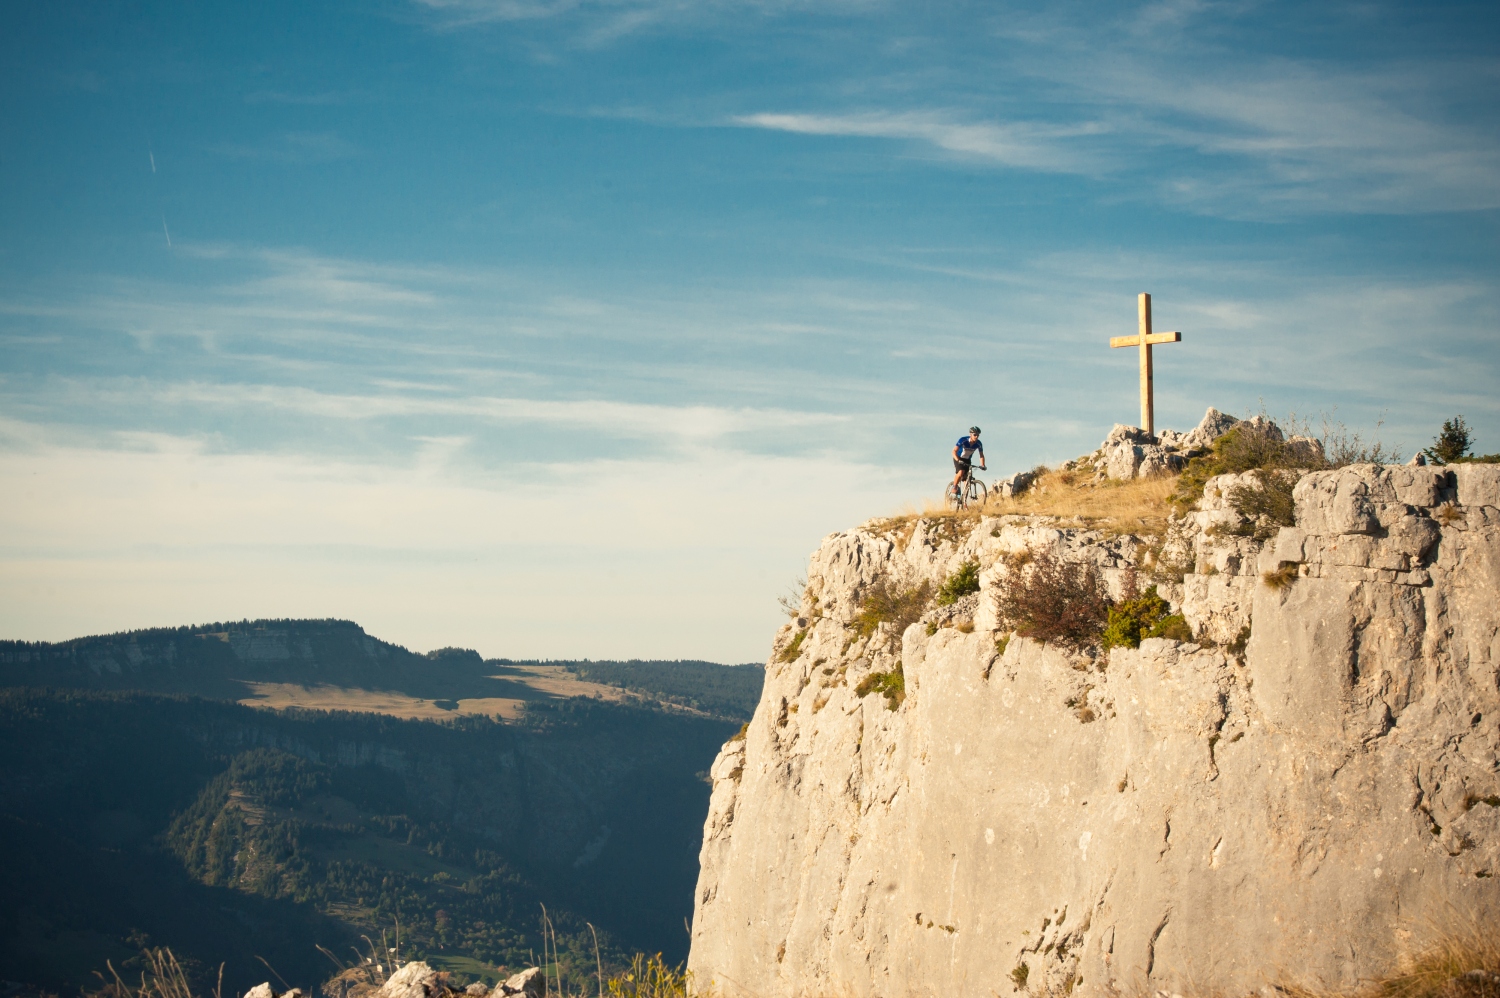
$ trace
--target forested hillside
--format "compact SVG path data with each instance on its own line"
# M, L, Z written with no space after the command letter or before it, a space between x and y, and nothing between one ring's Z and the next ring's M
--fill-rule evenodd
M0 692L0 829L7 862L0 864L0 956L4 977L73 993L109 958L119 967L147 944L170 946L203 976L226 960L226 994L266 978L262 956L293 984L313 985L334 968L313 945L346 953L359 937L400 926L410 953L467 973L534 960L542 902L558 925L563 961L594 961L586 919L599 928L605 957L639 948L684 957L701 828L709 789L701 775L735 725L730 721L644 707L583 700L532 703L519 723L471 717L444 723L340 712L270 711L188 697L143 693L11 688Z
M746 721L752 716L764 682L763 667L756 663L731 667L700 661L631 661L564 662L569 671L588 681L619 687L649 697L724 717Z

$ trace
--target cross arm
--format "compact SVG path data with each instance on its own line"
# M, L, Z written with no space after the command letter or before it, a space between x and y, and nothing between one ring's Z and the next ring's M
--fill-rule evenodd
M1146 341L1147 345L1151 345L1181 341L1181 332L1175 332L1154 333L1147 336ZM1141 342L1139 335L1133 336L1111 337L1110 342L1111 348L1130 347L1138 347Z

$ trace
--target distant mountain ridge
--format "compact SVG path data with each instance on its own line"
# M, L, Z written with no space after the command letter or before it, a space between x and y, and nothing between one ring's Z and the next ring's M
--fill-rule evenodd
M699 660L621 661L485 659L472 649L448 647L421 654L372 636L354 621L331 619L264 619L138 630L49 642L0 641L0 685L173 693L236 701L255 697L253 684L278 683L401 692L414 697L447 701L472 698L556 699L559 694L539 692L521 667L537 665L560 667L586 681L625 690L643 699L737 720L748 720L759 695L763 676L759 664L733 668Z
M0 685L144 690L195 694L216 699L239 699L247 693L246 682L289 682L391 689L421 688L484 675L484 659L472 650L447 648L421 655L371 636L353 621L333 619L306 620L272 619L149 629L78 638L56 643L0 640Z

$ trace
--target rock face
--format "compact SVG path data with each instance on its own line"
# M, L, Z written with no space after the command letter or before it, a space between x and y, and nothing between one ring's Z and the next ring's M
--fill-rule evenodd
M812 558L802 616L778 632L761 703L744 737L726 744L713 766L689 965L699 986L734 995L983 995L1172 987L1245 994L1271 983L1344 985L1393 969L1454 917L1500 918L1500 467L1467 465L1452 469L1362 466L1305 475L1295 489L1296 523L1264 541L1232 532L1246 526L1225 500L1233 481L1211 481L1202 510L1177 523L1164 544L1149 544L1157 566L1185 568L1183 583L1160 586L1203 643L1152 639L1097 659L1002 632L993 587L1030 551L1091 563L1116 594L1149 543L1008 516L960 528L950 519L833 534ZM980 561L982 592L971 612L860 633L857 601L878 580L897 590L939 581L968 558ZM857 693L863 678L901 670L905 701Z

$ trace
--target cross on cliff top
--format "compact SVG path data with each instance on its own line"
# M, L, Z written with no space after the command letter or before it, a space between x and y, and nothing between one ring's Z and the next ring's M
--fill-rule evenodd
M1139 346L1140 363L1141 428L1154 437L1154 396L1152 350L1153 345L1181 341L1181 332L1152 333L1151 296L1142 292L1139 296L1139 330L1136 336L1112 337L1110 341L1111 348Z

